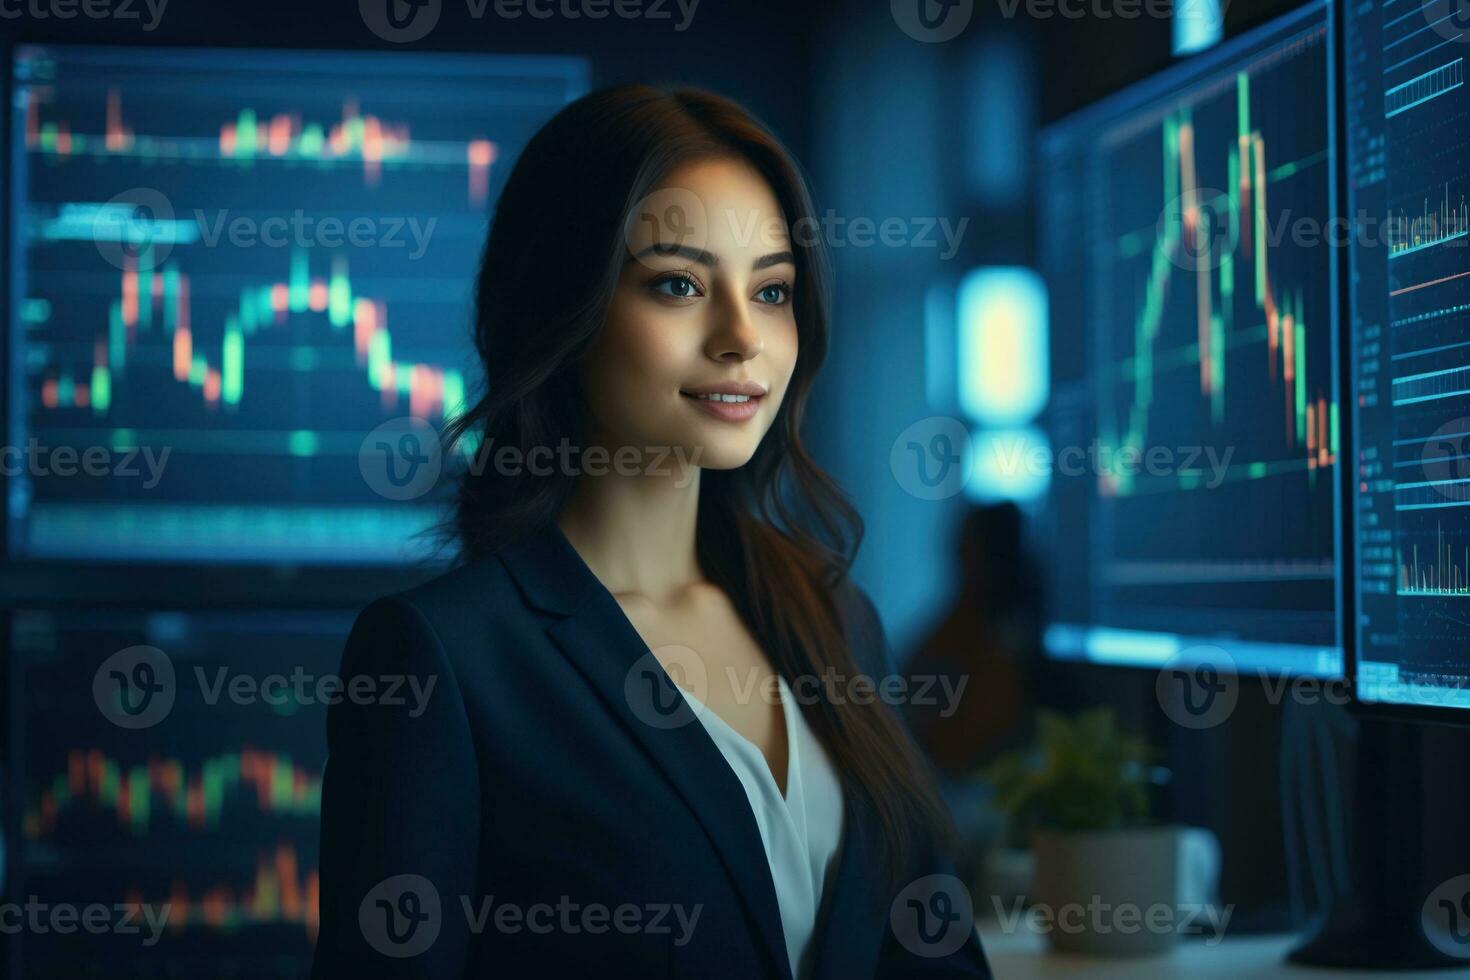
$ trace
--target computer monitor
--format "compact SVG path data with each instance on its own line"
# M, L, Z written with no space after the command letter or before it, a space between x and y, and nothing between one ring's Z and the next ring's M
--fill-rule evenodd
M1470 201L1470 159L1466 152L1470 89L1465 87L1468 22L1442 0L1425 3L1355 5L1345 11L1344 38L1347 201L1355 231L1350 249L1350 441L1353 460L1355 624L1354 686L1358 702L1372 710L1470 722L1470 466Z
M1165 71L1047 128L1041 139L1040 257L1051 300L1052 395L1046 416L1053 460L1051 486L1039 525L1050 560L1046 647L1052 657L1151 667L1205 663L1246 671L1329 677L1343 671L1337 597L1340 520L1335 250L1320 246L1335 212L1332 29L1329 4L1317 1Z
M428 553L429 539L413 536L441 516L430 479L442 423L476 393L478 362L471 342L473 287L490 208L522 146L543 122L588 86L585 58L117 47L19 46L11 51L10 210L5 551L12 560L391 564ZM394 459L405 438L418 450ZM429 461L410 474L399 462Z
M74 611L27 609L11 614L7 641L6 894L41 909L108 910L110 928L20 930L4 945L8 977L176 976L303 977L307 975L318 922L318 856L321 780L327 754L325 716L331 700L347 698L337 673L352 614L281 609L199 612L158 610ZM130 683L145 677L150 691Z

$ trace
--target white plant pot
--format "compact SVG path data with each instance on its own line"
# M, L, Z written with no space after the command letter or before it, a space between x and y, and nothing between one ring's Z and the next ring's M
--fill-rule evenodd
M1209 830L1174 825L1076 833L1036 831L1032 842L1037 862L1032 899L1040 918L1034 918L1055 951L1099 955L1136 956L1159 954L1170 950L1186 925L1207 922L1203 908L1214 904L1219 870L1219 844Z

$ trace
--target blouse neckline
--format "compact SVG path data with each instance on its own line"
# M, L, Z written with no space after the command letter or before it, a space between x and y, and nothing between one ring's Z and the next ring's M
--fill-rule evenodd
M779 798L789 805L792 800L793 783L796 776L796 754L798 749L789 688L783 676L775 672L787 747L786 756L785 793L777 783L769 761L760 747L736 729L698 697L681 688L683 695L695 705L696 713L702 718L710 719L725 732L758 756L762 762L761 769L774 787Z

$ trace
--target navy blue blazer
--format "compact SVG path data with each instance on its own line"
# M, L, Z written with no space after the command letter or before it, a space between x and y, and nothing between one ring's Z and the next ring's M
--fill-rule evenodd
M649 724L632 678L652 654L618 604L553 522L498 552L464 564L419 587L375 601L358 615L343 655L344 697L327 711L329 755L322 796L320 926L312 976L320 980L391 976L436 978L592 975L602 977L791 978L774 887L762 841L745 790L702 724ZM896 896L879 894L874 825L849 801L838 869L826 888L812 941L816 979L991 976L975 930L942 957L896 934L889 915ZM879 679L893 671L880 623L867 596L850 584L838 596L859 668ZM914 878L953 870L937 855L914 870ZM959 905L947 899L932 910L941 917Z

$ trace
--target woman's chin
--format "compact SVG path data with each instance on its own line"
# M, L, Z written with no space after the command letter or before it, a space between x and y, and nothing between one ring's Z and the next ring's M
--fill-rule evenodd
M685 459L702 469L715 470L726 470L738 468L748 463L753 456L757 445L748 443L743 440L707 440L702 443L696 443L686 448Z

